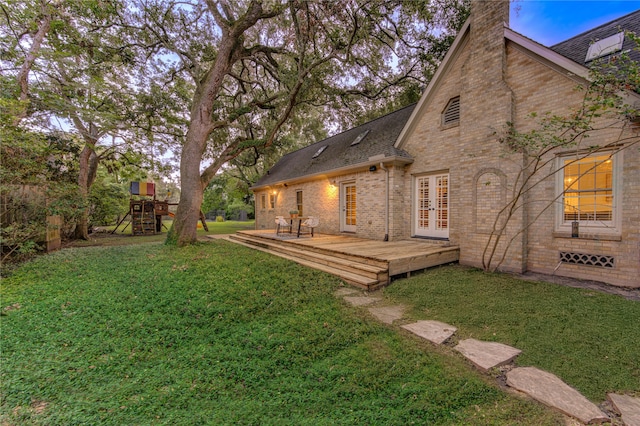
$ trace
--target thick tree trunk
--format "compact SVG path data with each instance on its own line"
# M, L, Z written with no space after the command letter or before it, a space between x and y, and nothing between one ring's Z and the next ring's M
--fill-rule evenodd
M180 169L181 185L180 200L169 237L170 240L174 239L178 246L184 246L197 241L197 224L199 220L204 190L200 174L200 166L206 141L208 134L204 125L199 120L192 120L181 155Z
M239 60L244 49L242 36L244 32L255 24L258 20L274 16L282 12L263 12L261 1L252 0L245 14L231 25L220 15L212 1L210 7L222 28L222 36L215 61L201 81L195 94L186 140L182 150L180 166L181 184L180 199L173 226L168 236L168 242L174 242L179 246L191 244L197 240L197 224L199 219L204 190L211 177L201 175L200 168L208 139L214 127L212 113L215 101L221 89L225 77L235 62Z
M233 37L224 35L220 45L220 50L214 66L207 74L204 83L196 93L194 105L191 112L191 119L185 143L182 150L180 165L181 187L180 198L173 225L168 237L168 241L174 242L179 246L183 246L193 243L197 240L197 224L199 219L205 184L201 175L200 168L208 138L211 132L213 104L220 90L224 78L234 61L233 55L240 46L236 44L239 36Z

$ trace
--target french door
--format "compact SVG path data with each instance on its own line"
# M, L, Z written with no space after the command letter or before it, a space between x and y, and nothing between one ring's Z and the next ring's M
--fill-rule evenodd
M414 182L414 235L419 236L437 238L449 238L449 174L436 174L432 175L416 176Z
M356 207L357 203L356 186L354 182L349 183L344 183L341 185L340 198L340 202L341 232L356 232Z

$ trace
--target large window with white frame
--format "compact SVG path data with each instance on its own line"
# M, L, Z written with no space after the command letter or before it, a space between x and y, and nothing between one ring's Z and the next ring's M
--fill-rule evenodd
M570 230L573 222L578 222L581 229L588 228L593 231L617 232L618 224L619 207L621 199L619 180L619 172L621 160L621 153L607 152L600 152L595 154L575 153L571 155L558 157L558 190L560 191L558 215L558 227L560 231Z

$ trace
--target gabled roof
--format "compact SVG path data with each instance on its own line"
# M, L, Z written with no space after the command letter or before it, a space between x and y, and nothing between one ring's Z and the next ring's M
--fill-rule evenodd
M625 31L630 31L640 35L640 9L627 15L573 37L567 40L550 47L550 49L580 64L589 66L591 61L586 60L589 49L593 44L597 42ZM611 53L611 55L617 54L621 51L629 51L632 60L640 62L640 53L634 50L635 44L629 37L625 37L621 50L617 50ZM600 59L606 59L608 55Z
M531 52L543 62L560 72L572 78L588 79L590 62L584 62L590 46L594 41L614 35L625 30L634 32L640 36L640 10L574 37L551 48L542 45L512 30L505 23L504 38ZM436 88L445 77L448 70L468 41L471 19L468 19L456 36L456 38L423 94L406 125L399 136L395 146L399 149L403 147L408 137L412 132ZM625 36L623 51L636 46L629 38ZM640 62L640 52L630 52L633 60Z
M360 126L348 130L283 156L264 176L255 183L253 189L271 185L307 179L338 171L344 172L366 167L382 161L400 161L408 163L412 162L411 156L403 150L394 147L397 138L414 108L415 104L406 107L373 120ZM356 141L360 136L360 141Z

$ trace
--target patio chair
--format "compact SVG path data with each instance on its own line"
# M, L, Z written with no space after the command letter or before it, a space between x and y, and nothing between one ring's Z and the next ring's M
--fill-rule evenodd
M277 236L278 234L286 232L287 227L289 230L289 234L291 231L291 223L286 220L285 220L283 216L276 216L275 222L277 226L276 231Z
M314 228L318 226L319 224L319 218L314 216L309 216L305 221L301 223L300 228L300 233L302 233L302 228L306 228L310 230L304 233L310 233L313 238L314 234Z

